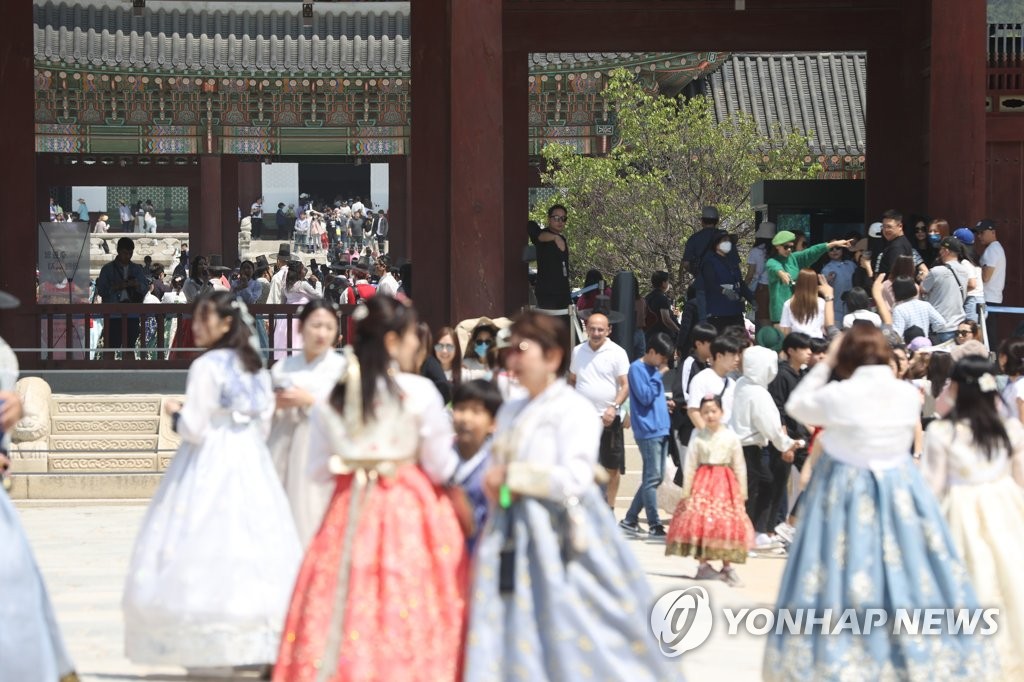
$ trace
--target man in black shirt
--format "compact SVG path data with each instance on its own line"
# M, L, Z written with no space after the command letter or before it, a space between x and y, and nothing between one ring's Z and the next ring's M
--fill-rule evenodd
M546 229L540 229L539 225L531 220L528 224L529 238L536 248L537 262L537 273L535 291L538 308L549 310L565 310L571 303L569 276L569 254L564 231L567 218L567 209L558 203L548 209L548 225Z
M679 327L672 313L671 302L668 296L671 286L669 282L669 273L662 271L657 271L651 276L652 290L645 298L647 310L645 322L645 333L648 339L652 338L656 333L664 333L673 339L677 338Z
M282 202L278 204L275 218L277 231L277 239L282 240L290 237L288 230L288 220L285 211L285 204Z
M909 240L904 235L904 230L902 220L902 215L898 210L891 209L883 213L882 228L882 236L888 243L879 256L876 264L875 275L890 273L895 264L898 257L903 256L911 256L915 263L915 268L922 263L921 257L913 247Z

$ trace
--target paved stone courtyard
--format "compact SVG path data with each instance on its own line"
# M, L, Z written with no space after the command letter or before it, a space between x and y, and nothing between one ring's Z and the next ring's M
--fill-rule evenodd
M123 657L123 624L120 606L121 593L134 536L146 509L142 503L88 502L18 502L19 511L45 577L68 645L84 681L97 682L136 680L182 682L200 679L186 676L183 669L134 666ZM683 657L683 668L689 680L727 674L729 679L742 682L759 680L764 640L746 636L726 636L722 619L717 619L711 640ZM722 583L700 583L709 589L713 606L759 607L772 605L785 560L766 558L753 560L738 568L746 586L735 590ZM632 539L631 546L643 563L656 595L695 583L687 578L696 572L696 561L663 556L663 544Z

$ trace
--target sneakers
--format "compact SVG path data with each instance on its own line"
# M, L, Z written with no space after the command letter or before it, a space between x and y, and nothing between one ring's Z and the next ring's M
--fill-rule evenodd
M755 538L755 550L759 552L774 549L782 548L782 543L768 535L764 533L760 533Z
M702 563L699 567L694 579L699 580L724 580L719 572L713 568L707 563Z
M726 569L724 569L719 573L720 579L731 587L743 587L743 583L740 579L734 567L731 566Z
M654 526L651 526L648 532L648 538L655 540L665 541L667 533L663 525L659 524Z
M784 522L777 525L774 530L778 538L780 538L786 546L792 543L795 536L795 528L787 522Z
M638 523L630 523L624 519L618 523L620 529L624 530L628 535L637 536L641 535L641 530Z

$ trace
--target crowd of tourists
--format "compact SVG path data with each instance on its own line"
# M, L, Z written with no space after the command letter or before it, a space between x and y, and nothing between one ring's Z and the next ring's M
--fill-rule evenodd
M695 579L742 585L738 569L752 553L786 556L777 609L999 608L999 632L991 639L954 631L930 638L846 631L831 637L775 631L766 645L763 673L767 680L876 679L1020 679L1024 610L1014 573L1024 552L1017 529L1024 521L1023 339L1010 337L990 352L982 318L967 316L973 289L975 315L999 300L1006 264L990 221L931 240L911 244L895 211L886 212L880 228L810 246L794 232L761 225L744 275L735 238L720 228L713 207L685 248L684 265L695 280L680 311L674 310L668 274L652 273L652 290L627 310L614 310L599 272L576 306L585 322L585 341L570 347L570 308L568 210L556 204L545 227L529 225L538 263L535 310L432 329L418 319L407 279L395 279L380 255L375 287L361 259L339 265L356 279L340 290L354 307L350 329L342 329L337 302L283 243L274 264L254 262L244 286L199 256L191 262L192 316L179 329L183 347L203 349L190 365L185 399L165 406L182 441L138 532L123 597L126 655L139 664L179 665L204 675L262 666L274 680L680 680L680 661L664 655L648 621L654 598L630 544L639 537L699 561ZM74 672L11 502L0 498L0 528L10 549L0 561L0 577L15 599L0 615L18 623L18 642L0 635L0 674L51 681ZM266 371L267 327L247 309L267 289L266 301L301 304L294 327L283 326L291 350ZM0 350L0 424L7 433L19 417L16 361ZM628 429L639 448L643 472L637 491L621 491ZM136 278L118 244L124 281L108 289L114 296ZM624 346L612 340L617 325L637 327ZM614 512L620 491L634 494L622 519ZM669 510L659 504L667 488L679 501ZM986 246L976 267L966 246Z

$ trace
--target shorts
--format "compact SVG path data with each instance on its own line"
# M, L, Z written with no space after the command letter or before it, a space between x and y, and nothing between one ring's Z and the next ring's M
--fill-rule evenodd
M617 416L612 424L603 429L600 443L598 461L601 466L610 470L617 470L621 473L625 474L625 451L623 426L621 418Z

